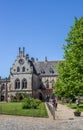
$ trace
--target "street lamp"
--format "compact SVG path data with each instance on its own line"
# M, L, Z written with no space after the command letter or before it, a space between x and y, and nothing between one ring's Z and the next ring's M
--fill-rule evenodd
M1 76L0 78L0 102L1 100Z
M6 98L6 102L8 102L8 94L7 83L7 77L6 80L6 96L5 94Z

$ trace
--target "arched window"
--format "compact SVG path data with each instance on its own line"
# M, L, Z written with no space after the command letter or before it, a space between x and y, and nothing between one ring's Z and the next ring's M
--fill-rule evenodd
M20 72L20 67L17 67L17 72Z
M49 82L46 83L46 88L49 88Z
M25 72L25 67L23 67L22 70L22 72Z
M27 81L28 80L24 79L22 81L22 89L26 89L27 87Z
M4 84L2 84L1 87L1 91L3 91L5 89L6 85Z
M49 80L47 78L46 83L46 88L49 88Z
M15 89L20 89L20 81L21 80L17 79L15 81Z

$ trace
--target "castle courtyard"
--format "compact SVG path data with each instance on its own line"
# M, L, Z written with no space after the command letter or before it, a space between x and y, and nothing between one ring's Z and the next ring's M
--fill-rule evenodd
M34 117L36 118L31 117L17 116L4 115L0 115L0 130L83 130L83 114L82 112L81 117L75 117L73 114L73 110L72 110L69 108L65 106L61 105L59 105L57 111L55 111L55 115L56 119L54 121L53 118L50 113L48 109L49 117L50 118L38 118Z

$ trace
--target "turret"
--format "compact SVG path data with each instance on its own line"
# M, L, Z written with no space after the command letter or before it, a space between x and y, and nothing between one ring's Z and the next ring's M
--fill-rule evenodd
M26 59L29 60L29 54L26 54Z
M47 57L45 57L45 62L47 62Z
M20 47L19 48L19 55L20 57L24 57L25 53L25 49L24 46L22 51Z
M25 54L25 47L23 47L23 57Z

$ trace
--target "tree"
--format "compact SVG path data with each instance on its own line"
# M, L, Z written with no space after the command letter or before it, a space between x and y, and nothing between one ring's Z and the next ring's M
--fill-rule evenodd
M80 19L75 18L74 25L72 26L70 31L66 40L66 45L64 45L64 61L60 63L59 64L57 69L58 73L58 78L56 84L55 82L56 94L58 95L66 97L70 97L71 98L77 96L83 96L83 17L79 18Z

